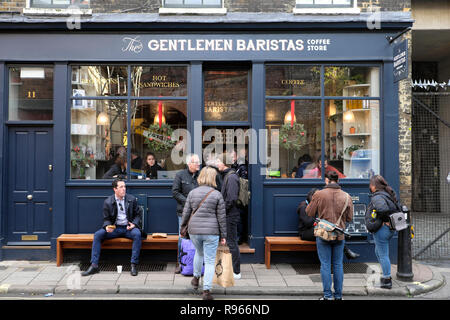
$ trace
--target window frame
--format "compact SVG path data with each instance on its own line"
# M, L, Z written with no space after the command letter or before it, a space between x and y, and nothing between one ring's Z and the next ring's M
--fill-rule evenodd
M134 101L149 100L179 100L186 101L188 120L185 127L189 127L189 102L188 100L189 90L186 91L187 96L176 97L168 96L158 97L154 96L136 97L131 94L132 90L131 74L134 67L139 66L145 67L152 66L164 67L177 66L186 68L187 76L187 86L189 86L189 81L190 65L186 63L127 63L113 62L109 63L101 62L80 62L68 64L67 81L69 88L69 92L66 104L67 116L67 128L71 128L71 114L72 102L75 100L124 100L127 104L127 141L131 141L131 112ZM78 66L122 66L127 67L127 95L119 96L92 96L74 97L72 87L72 72L73 68ZM111 182L111 179L93 179L89 180L77 179L72 179L71 174L71 168L70 164L71 156L70 148L67 149L66 156L66 163L68 164L66 169L67 181L72 184L84 183L98 183ZM172 183L174 179L164 179L142 180L131 178L131 166L127 164L127 175L125 180L127 184L131 182L144 184L153 183ZM131 143L127 143L127 163L131 164L131 153L132 148ZM66 143L67 147L71 145L71 134L69 130Z
M265 84L264 87L264 117L263 128L267 129L266 116L266 100L321 100L321 150L325 150L325 146L326 128L325 123L326 119L325 112L326 101L335 100L374 100L379 102L379 159L379 174L382 174L384 169L381 155L384 148L383 141L383 134L384 130L382 118L384 108L383 101L383 95L384 91L383 84L383 67L382 63L367 63L343 62L341 61L337 62L318 63L310 62L301 63L296 62L292 63L281 62L283 63L271 62L264 63L264 83L266 83L266 66L315 66L320 67L320 96L267 96ZM331 96L325 96L325 67L366 67L368 68L375 67L379 69L379 76L378 80L379 90L379 95L376 97ZM279 182L286 183L302 183L306 184L324 182L325 178L325 166L324 168L325 153L321 152L321 178L304 179L300 178L283 178L271 179L268 175L264 175L264 183L275 183ZM349 183L355 182L360 183L370 180L365 178L346 178L339 181ZM266 146L268 149L269 145L267 142Z
M34 4L36 0L27 0L27 8L32 9L67 9L71 7L72 6L76 6L77 8L84 9L88 9L90 8L91 0L87 0L90 2L88 4L84 4L76 3L74 4L70 3L66 5L58 4L53 4L54 0L49 0L53 3L51 4Z
M203 8L212 9L223 8L224 4L224 2L223 0L219 1L221 2L220 5L207 5L203 4L204 0L202 0L202 4L200 5L193 5L185 4L185 1L187 0L182 0L183 2L183 4L166 4L166 0L163 0L162 8L181 9L183 9L188 8L186 9L193 8Z
M353 8L357 6L357 0L350 0L350 4L348 5L339 4L335 5L334 0L330 0L334 3L330 4L315 4L316 0L312 0L314 4L302 4L297 1L299 0L296 0L296 3L295 8L302 9L308 8L309 9L318 8L316 9L325 8Z

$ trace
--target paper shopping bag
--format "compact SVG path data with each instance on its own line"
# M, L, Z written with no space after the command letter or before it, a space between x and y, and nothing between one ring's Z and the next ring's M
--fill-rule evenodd
M232 261L232 257L227 246L223 247L219 247L217 251L215 265L215 272L213 282L224 288L230 287L234 286L234 281Z

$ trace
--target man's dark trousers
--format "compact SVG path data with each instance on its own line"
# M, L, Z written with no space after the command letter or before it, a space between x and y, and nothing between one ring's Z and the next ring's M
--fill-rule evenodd
M227 237L226 241L230 251L232 255L233 270L235 274L240 274L240 252L238 243L237 230L237 226L240 219L239 215L232 215L227 217Z
M139 263L139 259L140 251L142 243L141 236L141 232L138 228L134 228L130 230L125 229L128 226L117 226L110 234L103 228L97 231L94 235L94 237L92 249L91 264L98 265L100 256L102 242L107 239L121 238L127 238L133 240L132 248L132 252L131 263L136 265Z

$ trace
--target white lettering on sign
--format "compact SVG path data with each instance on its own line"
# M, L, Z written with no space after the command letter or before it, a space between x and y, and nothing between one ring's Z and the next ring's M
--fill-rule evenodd
M330 38L304 39L221 39L151 39L147 41L147 46L150 51L155 52L181 52L185 51L194 52L210 52L214 51L223 52L229 51L246 52L269 52L280 51L284 52L315 51L327 51L332 42ZM138 35L135 37L125 37L121 40L125 43L122 48L123 52L141 53L144 47L143 42Z

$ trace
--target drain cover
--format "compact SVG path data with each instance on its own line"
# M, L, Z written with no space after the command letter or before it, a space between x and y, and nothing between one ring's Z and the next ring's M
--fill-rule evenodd
M298 274L303 275L307 275L316 274L320 273L320 264L292 264L292 266L296 272ZM364 263L351 263L347 264L344 264L344 273L348 273L365 274L367 273L368 265Z
M146 272L150 272L165 271L168 264L164 263L149 263L143 262L145 263L140 263L138 266L138 271ZM117 263L100 263L99 265L100 271L118 272L117 271L117 266L121 264ZM81 263L80 268L81 271L85 271L89 268L90 264L91 263ZM126 272L131 270L131 266L130 263L127 263L122 265L122 270Z

